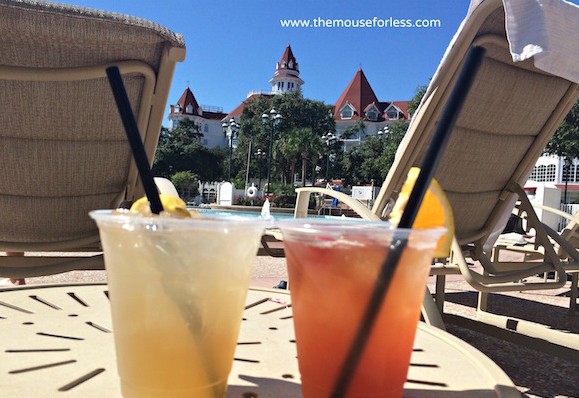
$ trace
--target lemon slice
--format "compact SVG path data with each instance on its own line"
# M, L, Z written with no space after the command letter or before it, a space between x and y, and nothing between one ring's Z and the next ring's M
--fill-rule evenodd
M162 203L164 211L163 210L162 215L179 218L202 217L199 213L194 210L189 211L186 206L186 203L181 199L177 197L164 194L160 194L161 203ZM130 209L131 212L136 212L142 215L148 216L152 215L150 208L149 202L147 197L142 197L133 203Z
M455 229L454 219L452 209L444 191L436 180L432 178L432 181L423 200L412 228L422 229L423 228L443 227L448 230L439 240L434 256L436 258L448 257L450 253L450 249ZM392 211L390 220L394 226L398 224L420 171L418 167L412 167L409 172L406 180L403 185L400 193Z

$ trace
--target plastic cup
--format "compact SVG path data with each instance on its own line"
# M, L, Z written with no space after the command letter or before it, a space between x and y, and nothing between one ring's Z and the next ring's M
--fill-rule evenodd
M108 280L118 369L123 397L171 398L192 397L222 398L226 393L228 375L231 369L252 268L265 225L263 221L237 218L220 218L182 219L115 214L110 211L95 211L90 213L99 228Z
M311 219L278 221L283 237L288 270L298 357L304 398L330 397L355 336L360 327L379 273L389 250L395 230L385 222L333 222ZM371 332L347 390L343 396L352 398L385 397L402 397L427 280L434 250L444 228L416 230L398 230L397 235L407 239L407 245L403 252Z

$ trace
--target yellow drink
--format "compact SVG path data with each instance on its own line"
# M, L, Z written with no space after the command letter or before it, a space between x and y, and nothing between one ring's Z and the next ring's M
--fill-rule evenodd
M110 294L118 369L121 380L123 397L158 397L177 398L181 397L220 398L224 396L235 349L251 272L264 225L257 221L232 221L207 218L199 219L186 219L150 218L134 216L114 216L109 212L92 212L99 226L105 258Z
M279 222L284 238L284 246L287 259L299 365L302 381L302 390L305 398L330 397L368 304L380 270L388 252L393 233L384 223L352 223L330 224L317 221L306 227L306 221ZM402 397L403 387L406 377L433 251L443 230L413 230L395 273L347 392L346 397Z

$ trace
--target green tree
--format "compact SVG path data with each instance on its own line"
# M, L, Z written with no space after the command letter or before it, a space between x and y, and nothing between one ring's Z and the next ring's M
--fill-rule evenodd
M579 158L579 101L577 101L572 108L556 131L552 138L545 148L546 153L563 157L569 162L575 158Z
M291 131L291 135L296 141L301 159L301 176L302 186L305 186L307 175L307 171L308 161L314 168L316 164L320 154L323 150L323 143L320 135L316 135L311 127L300 127ZM313 170L312 173L312 184L314 183L313 178Z
M153 165L153 175L170 178L176 173L180 171L189 171L196 175L201 179L211 181L223 178L224 174L224 160L227 153L226 149L218 148L209 149L204 147L200 142L200 138L204 135L200 132L198 124L188 119L183 119L173 130L162 127Z
M428 86L426 85L421 85L416 88L414 97L411 99L408 108L408 112L412 115L414 115L423 97L426 92Z
M559 156L565 159L565 167L563 175L565 183L569 181L569 168L573 163L573 159L579 158L579 99L573 106L557 130L552 138L546 146L545 151L546 153ZM568 203L567 190L567 184L566 184L563 199L565 203Z
M284 163L289 167L286 167L287 172L284 173L284 181L288 181L292 184L294 183L294 179L296 167L301 152L300 149L299 140L294 135L288 134L288 135L281 137L276 144L276 158L281 159L280 164Z
M388 133L372 136L366 139L358 146L347 152L344 156L342 163L347 176L346 183L350 185L374 182L380 184L384 179L393 163L397 149L407 130L408 122L401 121L389 125Z
M361 148L361 146L356 146L351 149L345 152L340 160L340 165L342 173L342 177L345 185L357 185L362 183L365 179L362 175L362 164L364 160Z
M198 195L197 183L199 179L198 180L198 176L189 171L179 171L171 176L171 181L179 193L180 197L186 199L184 200L189 200L193 198Z
M296 165L302 164L302 173L307 179L313 172L313 167L307 168L316 162L322 150L321 141L321 136L329 132L335 133L335 122L331 114L331 107L322 102L303 98L299 90L291 93L269 97L261 97L246 103L241 119L241 127L238 144L234 156L241 166L247 163L247 152L251 141L253 153L258 149L267 152L270 132L262 123L262 114L267 113L273 108L283 116L283 121L274 129L272 161L272 181L292 182ZM244 171L244 167L237 167L238 172Z
M362 139L364 138L363 135L365 131L366 125L363 120L359 120L353 125L345 129L341 136L341 139L349 139L356 136Z

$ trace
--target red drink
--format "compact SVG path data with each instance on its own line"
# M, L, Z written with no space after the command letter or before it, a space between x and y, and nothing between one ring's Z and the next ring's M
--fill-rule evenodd
M285 223L281 224L288 267L299 363L304 397L330 397L345 359L369 302L370 295L374 288L379 271L385 260L393 231L383 223L346 223L330 225L326 223L314 224L308 230L294 221L292 225ZM433 251L442 229L412 231L375 323L349 387L347 397L402 397L403 387L406 377Z

